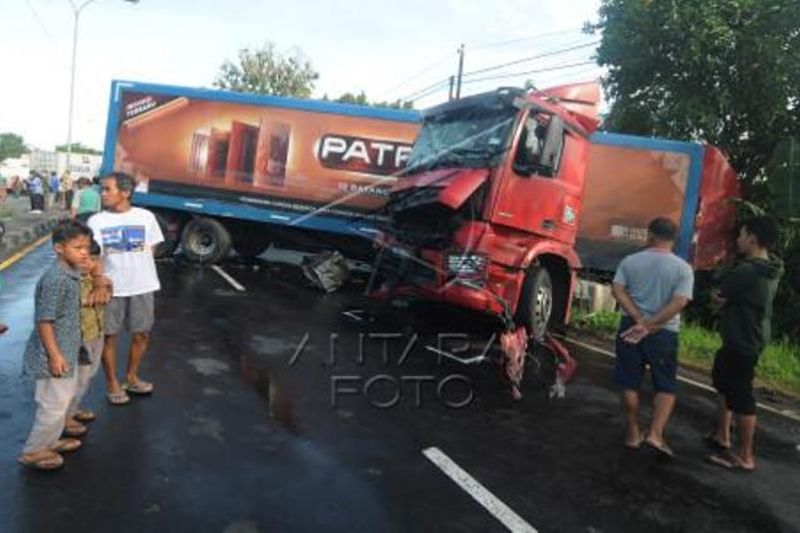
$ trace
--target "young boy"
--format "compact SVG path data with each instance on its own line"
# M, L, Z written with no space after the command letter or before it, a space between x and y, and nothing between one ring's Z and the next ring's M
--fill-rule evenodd
M100 245L93 239L90 246L90 257L80 282L81 304L80 316L82 344L79 360L76 389L76 393L67 411L65 434L72 437L84 436L88 429L82 424L91 422L96 418L94 413L79 407L87 391L91 380L96 374L100 366L104 342L103 327L103 318L105 305L110 297L110 284L98 287L97 280L102 279L103 265Z
M64 429L67 410L76 390L76 367L81 344L80 329L80 270L87 267L92 232L83 222L67 220L59 223L54 230L52 238L57 260L43 275L37 284L35 294L35 327L28 342L24 356L23 372L35 379L35 399L37 406L33 427L19 459L20 464L42 470L52 470L61 467L64 461L60 453L74 451L81 446L80 440L60 437Z

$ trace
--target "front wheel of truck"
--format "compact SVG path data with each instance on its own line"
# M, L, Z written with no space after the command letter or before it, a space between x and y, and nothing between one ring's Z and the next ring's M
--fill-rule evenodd
M181 239L181 243L184 255L192 262L202 264L215 263L229 254L231 247L231 237L229 232L222 223L214 219L201 217L189 221L183 231Z
M546 268L539 266L533 266L528 272L524 281L517 312L516 321L518 325L525 326L530 336L537 340L542 340L546 334L553 312L553 286L550 274Z

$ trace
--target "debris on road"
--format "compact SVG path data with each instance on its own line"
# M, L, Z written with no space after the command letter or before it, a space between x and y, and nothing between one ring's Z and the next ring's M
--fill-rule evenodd
M504 360L505 374L509 381L511 389L512 398L516 401L521 400L522 396L520 389L521 382L523 377L528 345L528 338L527 333L524 327L520 326L515 329L508 329L501 334L500 339L501 348L504 354Z
M365 324L374 322L375 318L365 310L361 309L354 309L343 312L342 315L354 322L360 324Z
M350 273L346 260L342 254L337 251L326 251L319 254L305 257L302 263L302 269L304 274L312 283L316 287L327 293L334 292L343 285L348 278Z

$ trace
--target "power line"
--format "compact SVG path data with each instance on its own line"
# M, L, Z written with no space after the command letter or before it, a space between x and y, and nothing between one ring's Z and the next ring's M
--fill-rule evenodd
M544 72L560 70L593 64L596 64L592 61L585 61L583 62L575 63L564 65L560 65L549 67L520 72L497 75L474 79L466 80L462 83L477 83L477 82L514 77L532 74Z
M409 82L420 77L423 74L437 67L452 58L455 52L450 52L445 56L416 71L391 87L382 92L385 95L389 95L399 88L405 85Z
M449 85L450 81L450 77L449 77L423 88L413 92L402 98L399 99L402 101L412 101L419 98L417 95L420 93L423 93L430 90L430 89L437 88L444 85Z
M496 70L509 66L558 55L590 47L599 43L601 41L598 40L587 43L576 44L563 48L555 49L550 51L504 63L499 64L464 73L462 78L473 75ZM414 101L426 96L441 86L449 84L450 79L449 77L415 91L400 99L403 101ZM504 77L512 77L516 74L508 74L495 77L491 77L469 80L465 80L461 83L484 81L485 80L498 79ZM583 65L592 64L592 62L580 63ZM553 70L549 68L546 70Z
M427 91L412 98L406 99L403 101L413 102L421 99L431 95L445 89L445 86L439 85L434 87ZM448 84L449 86L449 79Z
M470 50L482 50L484 49L500 47L521 42L525 42L535 40L542 38L568 34L583 30L579 27L577 28L568 29L557 31L549 32L522 37L509 40L483 44L469 45Z
M601 40L597 40L591 42L554 50L547 52L524 58L472 71L464 74L465 77L495 70L509 66L547 57L551 57L557 55L576 50L583 49L599 44Z
M52 49L54 46L54 42L52 37L46 26L41 18L39 14L33 5L30 0L26 0L26 3L34 18L47 39Z

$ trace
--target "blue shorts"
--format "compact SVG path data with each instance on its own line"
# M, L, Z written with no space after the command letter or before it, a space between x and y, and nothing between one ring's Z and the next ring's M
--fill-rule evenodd
M614 380L617 385L626 390L638 390L641 386L646 366L650 367L653 389L657 392L674 394L677 387L677 361L679 341L677 332L661 330L646 337L638 344L631 344L621 339L620 334L634 325L634 321L628 317L623 317L616 340L616 362Z

